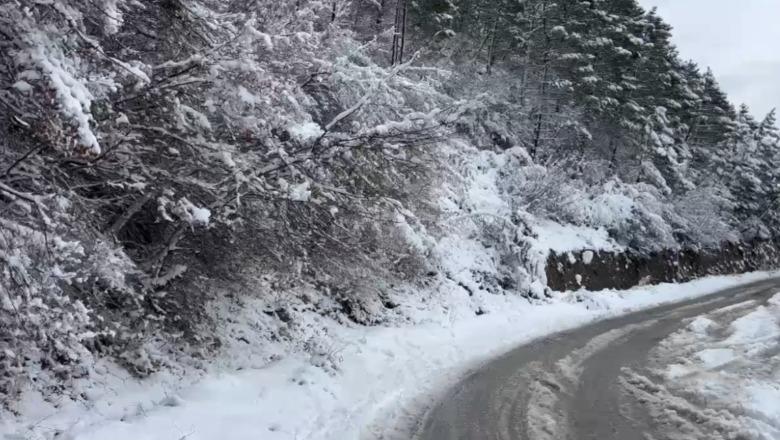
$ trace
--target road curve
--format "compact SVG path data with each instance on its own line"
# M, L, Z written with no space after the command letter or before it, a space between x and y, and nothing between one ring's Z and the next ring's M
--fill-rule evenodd
M765 300L780 290L780 278L753 283L721 291L708 296L600 322L542 339L521 347L487 364L458 383L425 417L414 440L628 440L663 439L670 428L653 419L645 408L623 391L620 383L622 371L643 371L648 361L648 353L664 338L686 325L686 319L749 300Z

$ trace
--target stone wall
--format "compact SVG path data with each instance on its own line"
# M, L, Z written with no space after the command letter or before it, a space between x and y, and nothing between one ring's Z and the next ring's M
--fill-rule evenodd
M746 243L726 243L720 249L702 250L686 249L675 251L666 251L643 255L630 252L619 253L585 250L560 254L552 253L548 258L546 270L549 288L557 291L574 290L585 287L589 290L618 289L625 289L639 285L654 284L665 282L682 282L708 275L725 274L734 274L780 267L780 250L778 241L765 240Z

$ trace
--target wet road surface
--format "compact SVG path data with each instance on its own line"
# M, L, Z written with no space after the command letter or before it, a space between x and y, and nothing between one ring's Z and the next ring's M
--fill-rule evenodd
M657 440L668 438L674 427L651 416L641 400L626 391L626 371L642 373L649 362L648 355L659 342L682 327L694 317L749 300L766 300L780 290L780 279L757 282L721 291L708 296L604 321L542 339L521 347L489 363L454 386L426 416L415 439L422 440Z

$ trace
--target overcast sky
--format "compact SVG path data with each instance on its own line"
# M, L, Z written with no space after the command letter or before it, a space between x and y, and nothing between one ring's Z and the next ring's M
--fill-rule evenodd
M757 118L761 118L774 107L780 107L780 0L638 0L647 9L657 6L661 16L674 27L674 40L682 57L696 61L702 67L711 67L722 86L736 106L742 103L748 104Z

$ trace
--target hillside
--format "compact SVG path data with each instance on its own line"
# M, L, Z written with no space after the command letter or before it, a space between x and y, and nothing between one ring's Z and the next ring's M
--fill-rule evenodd
M456 303L477 316L490 312L504 296L536 304L554 301L545 276L548 253L590 249L645 254L774 240L779 232L780 135L774 113L756 119L746 106L733 107L710 71L680 58L671 40L671 28L653 11L643 11L634 0L418 0L7 0L0 2L0 398L12 412L23 393L89 399L75 391L74 381L94 376L96 361L110 359L138 378L182 367L202 369L243 338L264 362L284 356L263 344L272 342L332 363L327 333L302 317L310 312L350 327L419 321L419 310L448 310Z

